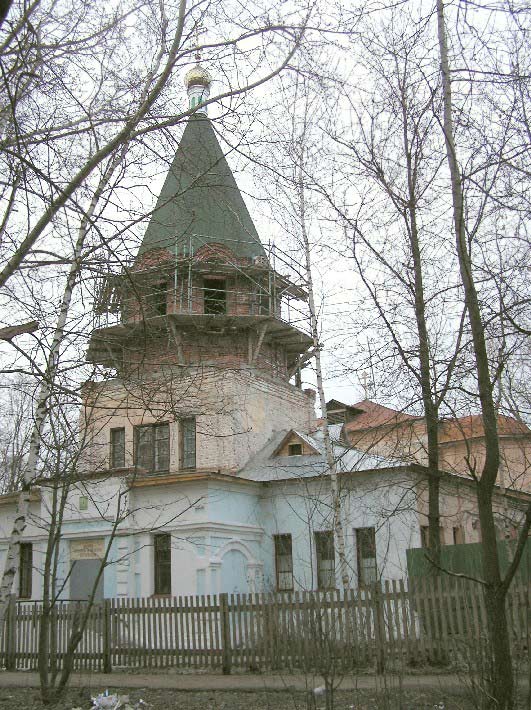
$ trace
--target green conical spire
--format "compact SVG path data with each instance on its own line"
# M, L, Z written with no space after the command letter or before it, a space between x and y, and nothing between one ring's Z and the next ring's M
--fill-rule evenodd
M216 242L226 245L239 257L250 257L265 256L265 252L247 208L209 120L206 116L194 115L189 119L174 159L165 181L139 251L139 255L156 248L167 249L172 254L188 254L190 247L193 253L203 245Z

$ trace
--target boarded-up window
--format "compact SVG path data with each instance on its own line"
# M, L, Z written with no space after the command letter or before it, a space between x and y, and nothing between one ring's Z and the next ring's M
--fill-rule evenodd
M152 291L149 298L151 310L154 315L165 315L167 311L167 302L168 286L166 282L160 282L160 283L152 285Z
M367 585L375 583L377 578L375 530L372 526L367 528L359 528L355 530L356 536L357 561L358 581L358 585Z
M154 536L154 594L171 594L171 534L159 534Z
M169 426L167 422L162 424L158 424L135 427L135 463L136 467L150 472L161 472L169 470Z
M421 538L421 546L426 549L429 548L429 526L420 526ZM441 526L439 529L439 535L440 545L445 545L444 536L444 530Z
M336 587L335 574L335 563L334 540L333 531L321 531L315 533L316 558L317 576L317 585L319 589L332 589Z
M31 598L32 594L32 577L33 565L32 556L33 548L32 543L20 543L19 579L19 598Z
M279 534L274 536L275 554L276 585L277 591L293 591L293 569L292 546L292 538L291 534Z
M110 433L111 437L110 444L110 465L112 469L117 468L121 468L125 466L125 428L113 428Z
M196 469L196 421L195 417L189 417L184 419L180 420L180 469Z
M262 315L269 315L270 311L270 296L266 286L261 285L257 285L251 302L251 314Z
M462 526L455 526L457 527L453 527L453 544L457 545L458 544L464 544L465 542L464 530Z

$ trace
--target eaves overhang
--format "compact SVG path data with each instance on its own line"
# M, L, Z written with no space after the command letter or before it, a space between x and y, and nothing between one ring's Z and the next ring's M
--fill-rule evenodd
M97 363L109 360L112 366L112 353L114 349L154 334L166 332L171 322L180 329L215 334L220 334L232 331L255 329L263 324L267 326L265 340L283 346L288 354L299 354L309 348L313 341L311 337L296 327L281 319L270 316L242 315L176 314L172 313L119 324L94 330L91 336L86 357L88 362Z

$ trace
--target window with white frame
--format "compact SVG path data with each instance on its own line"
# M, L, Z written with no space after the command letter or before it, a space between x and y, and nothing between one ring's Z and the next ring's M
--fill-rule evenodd
M121 427L119 428L114 428L110 430L110 468L113 469L125 467L125 428Z
M179 448L180 452L179 459L179 469L196 469L196 417L190 417L179 420Z
M171 594L171 534L156 534L154 537L154 593L157 595L167 595Z
M319 531L314 533L316 554L317 585L318 589L334 589L336 586L335 573L335 562L334 539L333 531Z
M169 467L169 423L159 423L161 424L144 425L135 427L135 467L151 472L161 472L168 471Z

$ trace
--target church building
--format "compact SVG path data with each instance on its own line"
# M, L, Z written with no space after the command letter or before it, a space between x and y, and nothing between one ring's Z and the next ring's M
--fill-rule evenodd
M99 326L91 335L87 357L103 375L84 384L80 424L81 458L64 513L57 585L64 599L86 599L103 559L106 563L96 597L136 597L337 588L340 584L332 521L332 499L321 431L316 422L314 391L301 389L301 370L311 357L312 340L306 331L305 304L307 295L296 268L281 251L263 246L204 105L212 79L198 63L185 77L191 107L197 110L189 118L134 262L120 274L108 274L95 305ZM423 466L348 446L341 420L330 428L340 481L347 562L353 588L381 579L401 578L407 575L406 549L421 546ZM18 592L22 598L40 598L46 517L50 508L50 489L44 486L33 492L32 513L22 547ZM442 495L461 496L455 519L446 523L456 529L473 511L473 491L465 481L449 481ZM3 517L1 537L9 537L9 515ZM3 511L14 510L13 501L3 497Z

